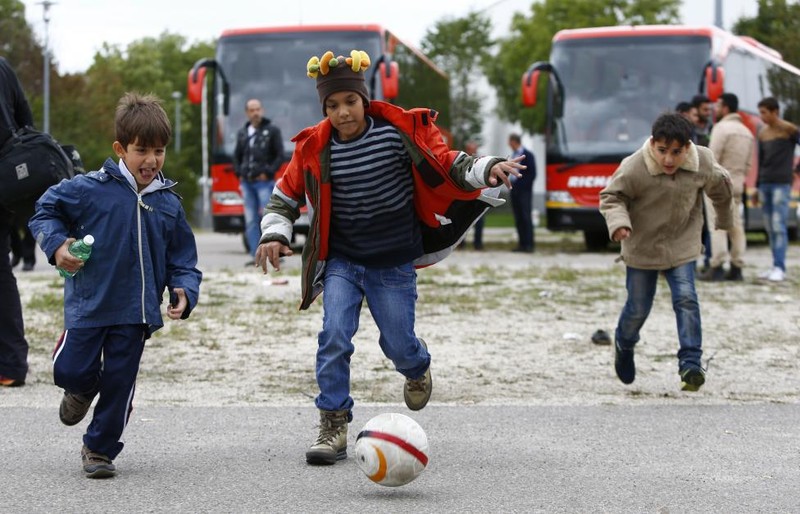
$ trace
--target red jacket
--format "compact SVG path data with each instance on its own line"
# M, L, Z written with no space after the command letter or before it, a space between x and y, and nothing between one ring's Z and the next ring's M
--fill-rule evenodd
M487 183L490 167L504 159L492 157L474 159L461 152L449 150L434 122L438 113L429 109L419 108L408 110L380 101L371 101L366 115L386 120L398 129L412 161L415 209L421 222L424 255L414 262L418 267L430 265L446 257L477 218L489 208L504 203L493 198L478 199ZM261 242L280 241L288 245L294 220L299 216L299 208L304 197L309 213L309 234L303 251L302 300L301 309L307 308L321 291L321 279L324 274L324 261L328 258L331 210L330 145L332 125L327 117L315 126L304 129L292 139L296 145L292 158L271 199L262 222Z

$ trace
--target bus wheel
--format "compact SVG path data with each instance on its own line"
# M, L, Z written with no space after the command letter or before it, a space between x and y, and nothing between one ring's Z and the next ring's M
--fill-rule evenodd
M587 250L592 251L597 251L606 249L610 241L608 236L605 231L586 230L582 233L584 234L584 239Z

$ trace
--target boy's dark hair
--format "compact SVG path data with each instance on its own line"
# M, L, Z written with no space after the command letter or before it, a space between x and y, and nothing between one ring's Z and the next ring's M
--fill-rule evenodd
M509 136L509 140L512 141L517 142L515 143L521 144L521 137L519 134L515 133L511 133Z
M699 108L702 104L711 102L710 101L710 100L707 96L700 94L698 94L693 97L691 101L692 106L696 108Z
M777 100L773 97L765 97L758 103L757 108L762 108L763 107L770 111L779 111L780 107Z
M156 147L167 146L170 140L172 131L169 119L161 104L160 98L151 94L141 95L134 92L128 92L123 95L116 108L115 125L116 140L124 147L134 143L147 147Z
M664 141L667 145L677 141L682 147L688 144L691 138L693 128L691 123L684 115L674 112L670 113L665 113L660 115L653 124L651 133L653 141Z
M684 101L682 101L677 104L675 108L675 111L682 114L690 111L692 107L693 107L691 103Z
M725 105L731 113L736 113L738 110L738 98L735 94L726 92L721 94L719 98L723 105Z

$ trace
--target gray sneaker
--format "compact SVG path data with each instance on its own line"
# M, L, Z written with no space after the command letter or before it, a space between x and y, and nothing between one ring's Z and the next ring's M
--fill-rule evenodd
M65 392L61 402L59 410L59 416L62 423L68 426L72 426L84 419L90 407L96 393L87 398L82 395Z
M404 399L407 406L410 410L417 411L423 409L427 404L431 396L432 390L432 378L429 365L429 367L422 376L416 379L406 378L404 386ZM426 343L420 338L419 340L423 347L427 349Z
M84 445L81 450L81 454L83 469L87 478L108 478L112 477L116 474L115 467L110 458L105 455L97 453L93 451Z
M347 410L335 411L326 411L320 410L320 417L319 434L315 442L306 453L306 460L308 464L323 465L330 465L335 464L337 460L342 460L347 458L347 437L349 412Z

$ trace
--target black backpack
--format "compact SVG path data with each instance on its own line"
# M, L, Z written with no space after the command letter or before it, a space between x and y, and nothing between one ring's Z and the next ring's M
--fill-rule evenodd
M75 168L72 160L53 137L28 126L16 129L0 149L0 205L22 217L30 216L33 212L36 200L51 186L65 179L71 179L75 174ZM15 126L4 104L0 101L0 106L7 124L11 129Z

